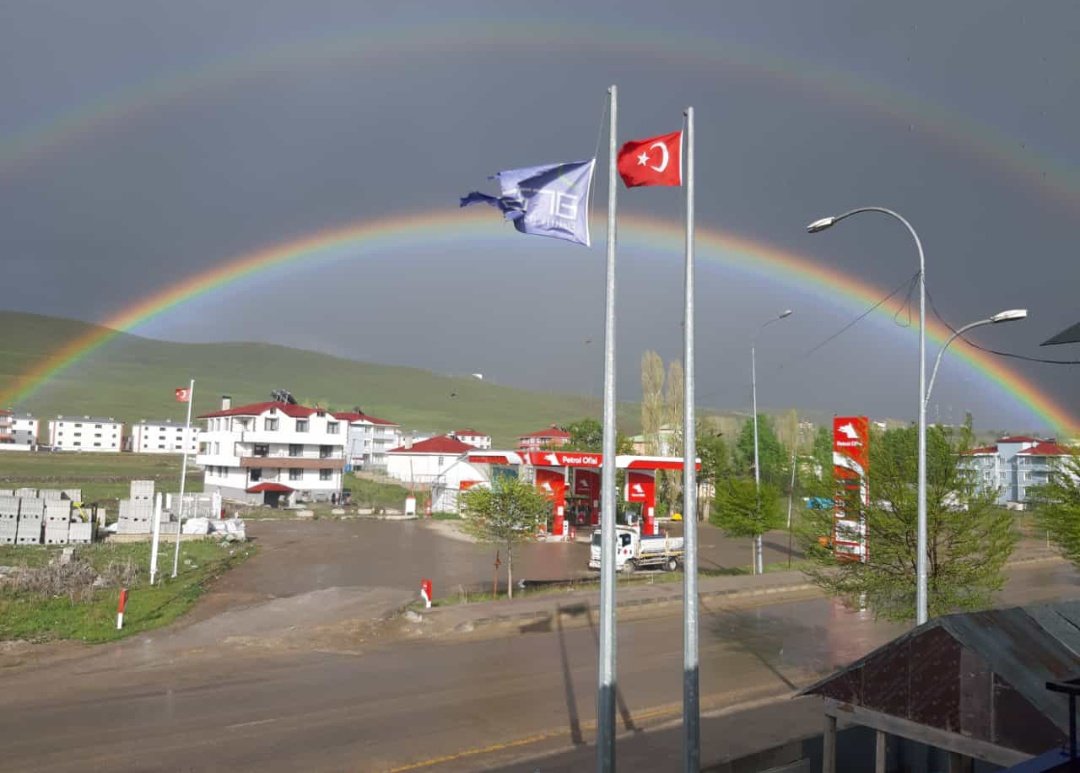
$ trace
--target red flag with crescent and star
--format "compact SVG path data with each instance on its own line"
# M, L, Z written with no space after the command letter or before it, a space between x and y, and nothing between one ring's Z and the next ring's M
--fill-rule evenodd
M190 401L190 389L187 387L181 387L179 388L175 388L175 397L176 401L185 403Z
M682 186L682 162L681 155L682 131L640 140L632 140L623 145L617 156L617 169L625 185L630 188L641 186Z

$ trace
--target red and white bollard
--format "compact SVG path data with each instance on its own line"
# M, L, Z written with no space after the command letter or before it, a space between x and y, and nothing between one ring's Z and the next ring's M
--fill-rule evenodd
M117 612L117 624L116 626L117 630L121 630L123 626L123 619L128 597L128 591L125 587L120 590Z
M430 608L431 606L433 591L432 581L429 579L422 579L420 593L425 602L425 607Z

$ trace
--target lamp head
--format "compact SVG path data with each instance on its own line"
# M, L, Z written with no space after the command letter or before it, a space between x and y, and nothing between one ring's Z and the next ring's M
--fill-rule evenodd
M791 309L787 309L780 313L778 319L783 319L789 316L793 313Z
M825 230L835 224L838 218L831 216L814 221L807 226L807 232L813 234Z
M1025 319L1028 313L1027 309L1013 309L1000 312L990 317L990 322L997 323Z

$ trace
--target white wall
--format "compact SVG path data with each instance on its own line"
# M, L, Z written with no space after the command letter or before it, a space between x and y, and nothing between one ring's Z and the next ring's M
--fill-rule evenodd
M49 421L49 445L64 450L95 452L117 452L121 451L122 435L122 424L118 422L100 422L85 418L72 419L67 417Z

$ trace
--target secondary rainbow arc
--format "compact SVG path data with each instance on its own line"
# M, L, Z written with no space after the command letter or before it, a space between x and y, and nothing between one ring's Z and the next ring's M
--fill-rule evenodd
M774 53L728 41L721 45L702 34L663 32L619 23L600 25L590 22L562 25L543 18L517 19L513 22L461 18L430 23L425 27L397 24L285 43L211 61L203 66L155 77L134 87L118 91L0 139L0 166L15 166L114 125L121 124L147 111L253 79L307 67L320 67L348 61L400 57L417 53L510 50L546 45L546 40L559 39L561 47L576 46L602 54L616 52L726 67L812 91L887 117L901 126L917 127L948 144L953 151L976 156L1000 167L1029 186L1074 208L1080 206L1080 173L1064 159L1038 154L1007 134L916 97L886 83L871 81L860 75L804 61L791 60Z

